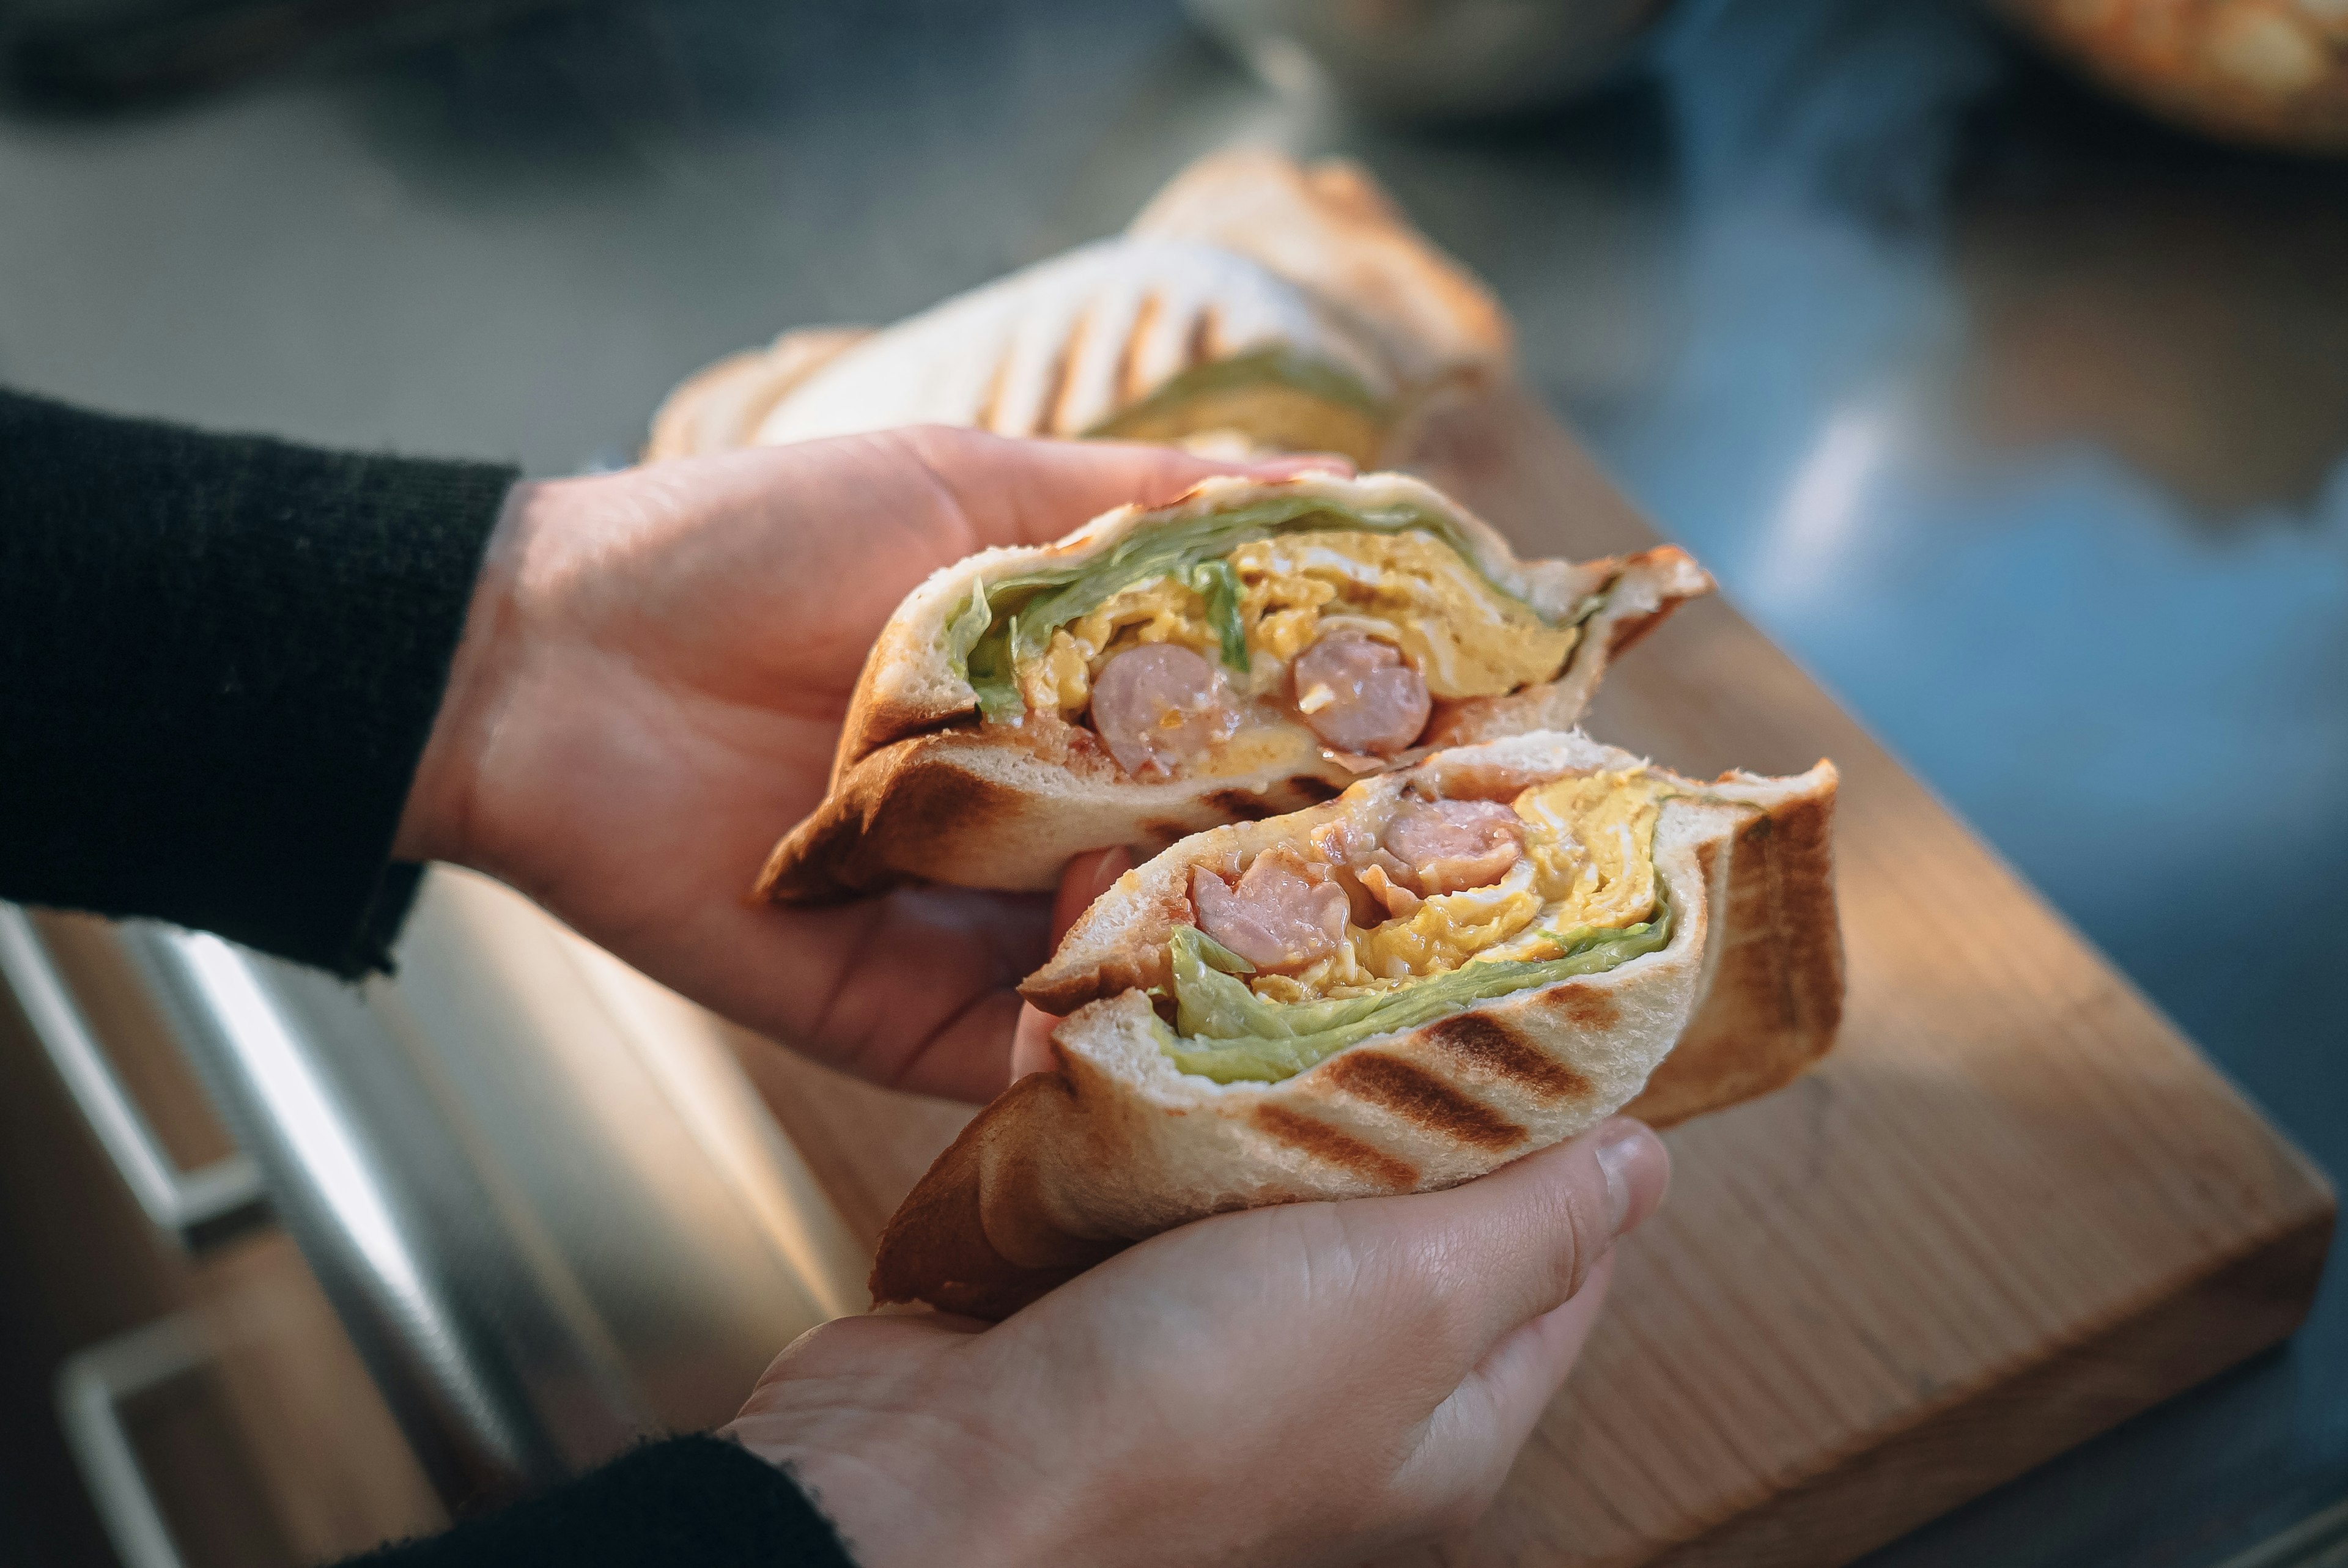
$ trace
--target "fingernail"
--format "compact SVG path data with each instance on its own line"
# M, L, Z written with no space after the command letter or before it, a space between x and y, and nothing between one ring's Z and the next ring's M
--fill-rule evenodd
M1265 460L1254 466L1254 473L1262 478L1290 478L1319 474L1348 478L1354 473L1354 465L1341 456L1313 454Z
M1611 1235L1620 1236L1630 1227L1636 1196L1641 1163L1663 1153L1659 1140L1643 1123L1627 1118L1612 1121L1601 1129L1595 1153L1605 1183Z

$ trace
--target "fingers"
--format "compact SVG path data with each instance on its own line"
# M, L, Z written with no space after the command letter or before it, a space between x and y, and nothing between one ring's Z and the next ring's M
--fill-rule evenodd
M1490 1450L1485 1460L1506 1466L1567 1379L1602 1311L1616 1261L1611 1250L1593 1266L1580 1290L1570 1299L1505 1335L1454 1394L1453 1402L1472 1418ZM1461 1457L1473 1464L1477 1456L1464 1452Z
M1232 471L1242 472L1253 478L1273 480L1302 477L1313 474L1351 477L1357 471L1352 460L1339 453L1314 452L1289 454L1251 461Z
M1243 1554L1215 1531L1171 1560L1352 1561L1387 1546L1465 1527L1480 1512L1583 1344L1600 1307L1611 1241L1654 1211L1667 1181L1667 1156L1643 1125L1619 1118L1575 1141L1447 1193L1254 1209L1177 1228L1118 1254L966 1344L978 1385L1048 1390L1025 1433L1069 1434L1061 1465L1179 1469L1178 1497L1216 1496L1234 1522L1225 1535L1256 1543ZM1112 1505L1112 1526L1129 1528L1130 1503ZM1182 1528L1200 1524L1197 1509L1185 1502Z
M1073 858L1065 869L1054 905L1051 938L1055 948L1089 906L1101 897L1133 864L1132 853L1122 845L1087 852Z
M1478 1368L1503 1337L1569 1300L1614 1238L1641 1224L1661 1202L1668 1179L1668 1157L1651 1130L1619 1117L1582 1136L1448 1192L1260 1209L1202 1221L1144 1242L1045 1297L1030 1312L1083 1312L1082 1297L1139 1294L1165 1311L1185 1303L1220 1328L1233 1309L1313 1327L1288 1354L1339 1354L1347 1364L1393 1361L1432 1409Z
M781 913L773 927L791 947L788 973L822 977L825 989L794 988L802 1012L796 1026L785 1020L777 1032L808 1053L884 1086L979 1102L991 1100L1005 1084L1014 1030L1022 1005L1013 987L1044 956L1047 917L1042 900L941 888L904 889L840 911Z
M1339 1205L1357 1237L1370 1251L1372 1271L1382 1287L1416 1304L1437 1320L1438 1338L1462 1373L1480 1363L1500 1338L1570 1300L1614 1237L1633 1229L1659 1206L1668 1183L1669 1157L1652 1132L1632 1119L1616 1118L1578 1139L1527 1157L1490 1175L1447 1192Z
M1050 1042L1053 1031L1062 1020L1029 1004L1023 1004L1015 1028L1009 1063L1009 1080L1014 1082L1032 1073L1050 1069L1055 1064Z
M1613 1265L1612 1241L1642 1223L1660 1204L1668 1184L1668 1155L1652 1132L1630 1118L1615 1118L1578 1140L1533 1156L1439 1198L1474 1198L1474 1213L1453 1213L1458 1253L1418 1277L1423 1289L1450 1292L1438 1331L1425 1340L1467 1358L1463 1373L1423 1423L1395 1485L1429 1516L1462 1529L1481 1512L1504 1479L1517 1453L1575 1364L1602 1307Z
M1077 856L1066 867L1052 914L1052 942L1056 948L1079 917L1133 865L1130 850L1117 846ZM1009 1077L1012 1081L1054 1065L1049 1039L1059 1020L1028 1004L1021 1009L1012 1046Z
M1203 478L1221 473L1281 479L1306 472L1351 473L1352 465L1341 456L1309 455L1253 463L1211 461L1169 447L1121 442L1014 440L948 427L921 427L898 433L947 489L973 530L975 547L1044 543L1058 538L1101 513L1128 503L1159 505L1169 502Z
M1008 1081L1021 1075L1011 1069L1012 1054L1024 1006L1014 992L998 992L988 995L922 1040L891 1077L871 1076L890 1088L982 1105L995 1098Z
M1397 1477L1397 1484L1464 1524L1488 1505L1533 1429L1563 1387L1603 1309L1616 1260L1611 1249L1591 1267L1581 1289L1570 1299L1506 1334L1425 1423L1414 1451Z

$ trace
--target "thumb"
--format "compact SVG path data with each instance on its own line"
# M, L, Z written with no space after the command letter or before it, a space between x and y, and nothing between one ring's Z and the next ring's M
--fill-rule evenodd
M973 431L932 425L911 427L883 435L914 456L950 495L981 545L1042 544L1102 513L1127 503L1166 505L1205 478L1221 474L1279 480L1309 472L1350 474L1353 465L1340 455L1288 455L1261 461L1216 461L1168 446L1119 441L1012 439Z
M1415 1307L1426 1319L1422 1352L1456 1379L1467 1377L1506 1337L1570 1300L1616 1238L1634 1228L1661 1204L1669 1179L1669 1155L1653 1132L1633 1118L1615 1117L1574 1140L1526 1156L1491 1174L1441 1193L1362 1200L1341 1205L1356 1247L1371 1261L1365 1283Z
M1639 1225L1662 1202L1669 1179L1669 1158L1661 1142L1643 1123L1620 1116L1566 1145L1534 1155L1470 1187L1514 1185L1516 1192L1478 1194L1492 1208L1487 1225L1511 1209L1533 1220L1514 1251L1517 1269L1459 1271L1455 1277L1483 1280L1492 1287L1462 1293L1481 1298L1482 1310L1469 1309L1468 1348L1486 1341L1479 1356L1428 1417L1395 1484L1437 1510L1480 1513L1505 1479L1517 1455L1572 1369L1603 1307L1616 1261L1611 1242ZM1588 1235L1577 1209L1603 1208L1603 1236Z
M1052 917L1052 940L1056 948L1086 908L1107 890L1133 864L1132 853L1121 845L1078 855L1067 864L1056 896ZM1008 1075L1012 1081L1051 1066L1050 1037L1059 1020L1030 1005L1023 1005L1015 1030Z
M1056 948L1084 912L1134 865L1131 851L1121 845L1076 855L1066 866L1054 903L1051 939Z
M1030 1004L1023 1004L1015 1027L1009 1067L1009 1081L1014 1082L1032 1073L1047 1070L1054 1065L1050 1044L1051 1034L1061 1020Z

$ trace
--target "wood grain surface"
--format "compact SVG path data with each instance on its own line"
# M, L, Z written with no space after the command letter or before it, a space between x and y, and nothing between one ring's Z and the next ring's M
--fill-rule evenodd
M1660 1215L1624 1245L1612 1309L1490 1514L1467 1542L1406 1559L1414 1565L1841 1563L2288 1335L2305 1313L2328 1247L2334 1204L2323 1179L2128 984L1785 655L1717 599L1684 611L1613 670L1589 730L1685 772L1796 770L1830 755L1843 771L1836 846L1850 991L1841 1043L1822 1067L1777 1094L1673 1131L1674 1191ZM1582 556L1643 547L1656 537L1571 438L1523 394L1506 390L1456 407L1427 430L1415 463L1532 554ZM742 1059L860 1237L867 1242L968 1111L870 1089L746 1041Z

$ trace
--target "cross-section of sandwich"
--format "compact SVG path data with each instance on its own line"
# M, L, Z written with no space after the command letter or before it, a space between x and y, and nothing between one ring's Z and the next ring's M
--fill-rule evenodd
M1372 466L1418 400L1447 377L1506 368L1509 347L1507 320L1483 287L1419 234L1358 167L1333 160L1306 168L1271 151L1230 151L1195 163L1158 195L1125 236L1085 245L979 288L886 329L829 328L785 333L769 349L729 356L682 383L654 417L648 460L934 421L1024 436L1108 436L1233 449L1335 451Z
M1519 561L1494 530L1418 480L1391 474L1270 481L1213 478L1169 507L1118 508L1049 547L984 551L937 574L906 599L880 637L855 690L826 800L778 844L757 883L760 893L789 903L845 899L914 877L1013 891L1051 887L1071 855L1118 844L1152 853L1186 833L1324 801L1364 774L1408 763L1428 748L1575 723L1612 657L1711 580L1672 547L1586 562Z
M1578 1133L1624 1106L1664 1123L1776 1088L1828 1050L1839 1020L1843 977L1828 840L1837 778L1830 763L1795 777L1688 780L1576 734L1538 733L1439 752L1411 769L1366 779L1321 806L1192 835L1124 877L1088 911L1023 991L1042 1008L1068 1015L1054 1034L1056 1069L1025 1077L979 1115L929 1172L885 1228L872 1279L874 1297L997 1317L1133 1241L1207 1214L1251 1205L1439 1189Z

